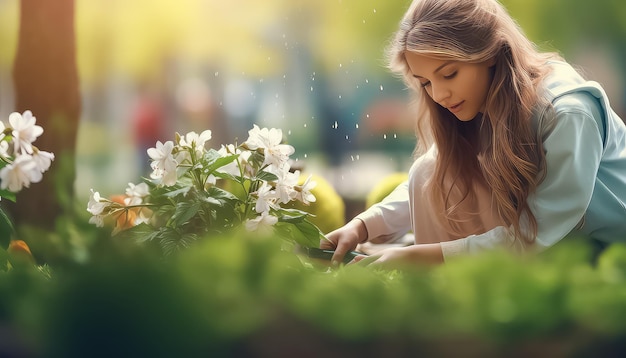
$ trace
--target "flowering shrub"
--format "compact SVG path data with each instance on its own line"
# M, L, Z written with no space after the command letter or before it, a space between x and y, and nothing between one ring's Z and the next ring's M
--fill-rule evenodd
M36 124L36 119L29 110L21 114L13 111L9 116L8 125L0 120L0 197L13 201L17 198L15 194L32 183L40 182L45 172L49 169L55 154L40 150L32 144L43 132L43 128ZM8 226L12 231L13 225L0 207L0 226Z
M260 236L274 235L307 247L317 247L323 236L318 228L307 219L311 215L301 210L285 208L284 205L295 200L307 204L316 200L311 190L317 184L309 178L298 186L299 170L292 171L289 161L295 150L291 145L282 143L282 130L261 128L255 125L249 132L249 138L242 144L222 145L219 150L207 149L206 143L211 139L211 130L206 130L201 133L191 132L183 136L176 133L175 141L157 142L155 147L147 150L151 160L152 173L139 184L129 183L125 194L105 198L92 188L87 210L92 216L89 222L102 227L108 222L114 226L113 234L133 237L140 242L157 241L166 254L189 245L200 237L227 233L243 228Z

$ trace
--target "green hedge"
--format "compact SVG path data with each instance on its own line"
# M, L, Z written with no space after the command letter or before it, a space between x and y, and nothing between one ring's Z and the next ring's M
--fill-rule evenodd
M499 252L458 259L439 267L386 271L353 265L331 269L282 249L280 242L233 237L208 240L166 259L149 253L130 244L100 245L89 260L55 266L49 276L35 267L19 267L0 273L0 335L11 338L0 341L0 355L48 357L199 357L326 356L330 357L413 356L559 356L616 355L626 344L626 246L614 243L593 262L590 248L579 242L565 243L539 256L522 258Z

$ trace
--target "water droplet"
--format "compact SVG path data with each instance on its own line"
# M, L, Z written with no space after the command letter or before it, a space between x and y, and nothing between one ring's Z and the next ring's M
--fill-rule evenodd
M359 125L357 122L355 125L356 130L357 129L359 129Z
M306 128L307 128L307 123L304 123L303 127Z
M310 89L311 92L313 92L313 86L311 86Z
M395 132L393 136L395 140L396 138L397 140L397 135Z
M305 153L304 156L305 160L308 156L308 154Z
M288 130L288 135L291 135L292 133L292 131L290 130Z
M385 139L387 139L387 134L384 134L383 137Z
M351 155L351 160L354 161L355 161L355 159L353 155Z
M215 72L214 75L216 77L220 76L219 75L219 72Z
M348 140L349 140L349 135L345 135L345 139Z
M332 127L333 129L337 129L338 127L338 123L339 122L335 121Z
M362 21L364 25L366 22L366 20L364 19Z
M378 11L374 8L373 11L375 13Z
M369 83L369 80L367 79L364 80L366 81L364 82Z
M380 90L383 91L384 87L383 89L383 85L380 85Z
M360 160L360 156L358 153L356 156L357 161L358 160Z
M366 114L366 118L370 118L370 114L368 114L370 113Z
M343 66L341 62L339 65L339 68L342 68Z
M342 95L339 95L338 98L341 99L342 99Z

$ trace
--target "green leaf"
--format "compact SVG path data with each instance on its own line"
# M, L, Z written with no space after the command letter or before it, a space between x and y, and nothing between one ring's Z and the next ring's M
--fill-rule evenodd
M167 256L173 254L182 249L188 248L192 243L198 239L197 235L193 233L189 233L181 234L175 230L171 229L162 233L160 242L163 253Z
M9 245L11 237L15 232L15 229L11 221L4 211L0 207L0 243L5 249Z
M191 186L184 186L174 190L164 193L164 196L172 198L175 197L180 196L178 195L186 196L193 187Z
M217 169L222 167L236 160L240 155L236 154L225 156L223 156L213 149L209 149L205 154L203 158L206 164L206 170L205 174L209 175L213 173Z
M188 221L197 214L201 207L201 203L198 201L184 201L176 204L176 208L173 216L172 217L172 224L176 227L180 226Z
M292 223L296 223L304 221L308 217L312 215L306 212L296 209L290 209L282 208L278 210L280 220L283 221Z
M278 178L275 174L268 172L264 171L260 171L256 176L257 179L265 181L277 181L278 179Z
M134 226L131 228L121 231L114 236L117 238L125 239L126 238L134 240L139 243L153 240L159 232L155 228L150 225L146 223L141 223L141 224Z
M323 235L315 225L307 221L303 221L295 223L280 221L273 226L282 237L282 238L288 240L295 242L305 247L319 247L320 241L323 237Z
M238 201L240 201L239 198L230 192L225 190L218 187L210 187L210 188L206 190L206 196L209 197L222 201L226 201L232 204Z
M236 176L229 173L221 172L216 172L212 174L218 178L232 181L237 183L241 183L247 179L244 177Z
M0 197L3 198L7 199L13 202L16 202L16 193L10 191L5 189L0 189Z

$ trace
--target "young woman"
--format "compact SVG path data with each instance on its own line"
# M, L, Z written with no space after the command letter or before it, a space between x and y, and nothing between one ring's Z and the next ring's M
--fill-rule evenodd
M339 261L346 253L366 241L378 242L413 231L416 245L383 250L376 255L374 264L394 264L402 262L438 263L456 255L504 247L519 251L541 251L557 243L575 228L603 245L626 238L626 126L610 106L607 97L599 84L587 81L557 55L539 52L497 0L414 0L403 19L388 51L390 68L400 76L416 96L419 112L417 119L418 146L416 159L409 172L409 179L381 202L359 215L343 227L332 232L320 244L321 248L335 250L333 260Z

